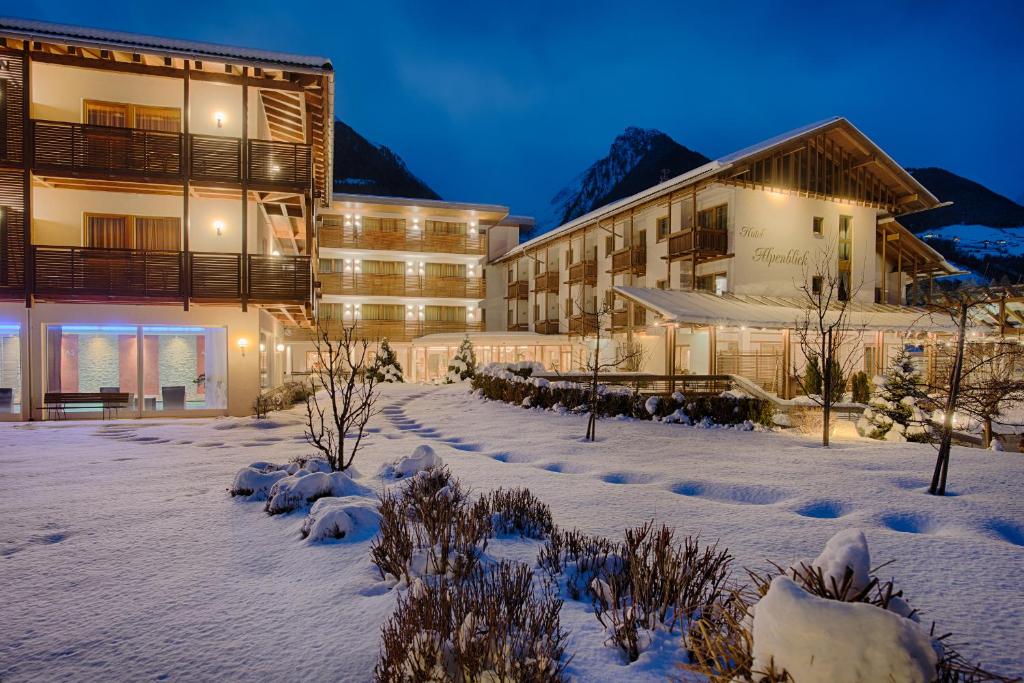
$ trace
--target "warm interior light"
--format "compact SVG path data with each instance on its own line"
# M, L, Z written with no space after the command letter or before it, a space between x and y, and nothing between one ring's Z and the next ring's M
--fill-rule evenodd
M281 255L280 251L275 249L275 250L272 251L272 255L276 257Z
M285 345L282 343L278 343L275 348L277 352L284 352L285 350Z
M214 113L214 119L218 128L222 128L225 118L225 114L219 111Z
M259 349L261 353L266 351L266 346L263 342L259 345Z
M215 230L217 236L222 236L223 232L225 226L224 221L220 220L213 221L213 226Z

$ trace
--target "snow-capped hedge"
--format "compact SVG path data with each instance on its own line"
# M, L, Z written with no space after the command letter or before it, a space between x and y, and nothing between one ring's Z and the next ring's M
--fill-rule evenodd
M605 417L625 416L640 419L702 426L753 424L772 425L772 411L769 402L736 392L725 392L718 396L706 396L687 398L678 392L666 397L653 397L639 394L627 389L598 385L598 415ZM512 363L492 363L483 367L473 379L472 386L481 397L531 408L537 408L559 412L589 413L590 393L587 383L563 381L550 381L544 378L534 377L532 373L543 371L543 365L533 362Z
M371 538L380 528L380 516L376 501L365 496L322 497L315 502L302 526L302 536L311 542L343 539L347 542L359 541Z
M442 466L444 462L429 445L421 444L415 448L411 456L405 456L393 462L383 464L378 471L378 476L384 479L393 480L406 478L419 472Z
M273 484L268 493L267 512L271 514L280 514L303 508L324 497L363 496L372 495L372 490L356 482L346 472L310 472L301 468L296 473L280 479Z

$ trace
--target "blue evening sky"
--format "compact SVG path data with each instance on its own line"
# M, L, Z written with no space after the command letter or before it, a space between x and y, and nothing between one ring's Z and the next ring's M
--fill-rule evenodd
M846 116L905 166L937 165L979 181L1020 202L1024 196L1024 2L975 1L737 2L566 2L526 0L515 2L268 2L264 0L162 3L26 0L3 11L29 18L328 56L336 66L336 114L372 141L388 145L405 159L411 169L446 199L502 203L518 213L545 215L550 197L591 162L605 154L613 137L629 125L661 129L686 146L715 157L792 128L836 114Z

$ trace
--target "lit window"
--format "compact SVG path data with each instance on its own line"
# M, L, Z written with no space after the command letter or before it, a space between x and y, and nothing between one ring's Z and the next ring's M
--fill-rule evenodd
M818 237L823 236L823 224L824 220L823 217L815 216L813 218L813 222L812 229L813 235Z

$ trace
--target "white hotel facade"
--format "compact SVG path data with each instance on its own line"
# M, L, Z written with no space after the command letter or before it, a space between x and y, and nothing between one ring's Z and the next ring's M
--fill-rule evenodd
M523 244L518 235L533 222L497 205L331 194L333 71L329 60L12 19L0 19L0 419L46 419L54 402L114 392L127 397L118 417L248 414L257 394L310 371L312 326L352 326L366 340L390 339L412 382L438 379L464 336L474 340L479 361L539 360L551 369L573 370L593 347L588 312L609 305L602 353L613 354L622 342L640 343L646 350L642 372L659 375L739 375L782 397L794 394L793 377L803 365L792 335L804 265L827 246L865 326L863 369L878 373L909 333L926 342L942 329L921 329L909 300L955 269L899 224L901 214L939 206L939 200L845 119L830 119L761 143L589 213ZM100 404L68 404L69 416L102 417Z

